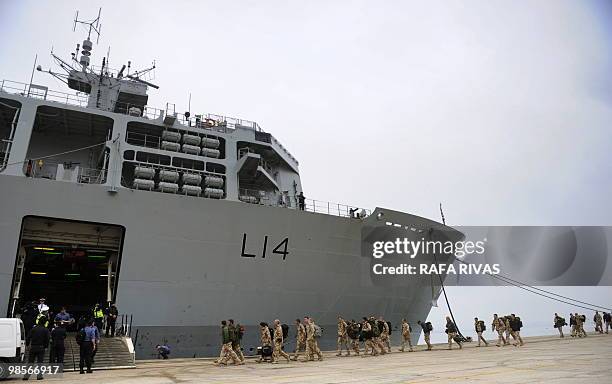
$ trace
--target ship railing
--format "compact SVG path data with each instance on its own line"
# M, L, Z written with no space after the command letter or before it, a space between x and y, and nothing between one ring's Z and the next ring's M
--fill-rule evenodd
M252 189L244 188L239 188L239 200L248 203L269 206L280 206L278 199L270 192L263 190Z
M260 132L264 132L263 131L257 122L249 120L232 117L209 113L207 114L196 114L187 116L183 113L177 112L175 104L171 103L166 103L166 115L175 117L180 123L187 126L214 130L222 132L226 132L228 130L234 130L238 128L245 128Z
M125 114L131 116L140 117L151 120L163 119L164 115L164 110L155 107L138 105L138 104L114 101L115 109L114 107L115 112Z
M330 202L311 199L304 199L304 210L309 212L327 214L341 217L364 218L371 214L371 210L350 205Z
M365 218L371 214L371 210L351 205L330 202L311 199L304 199L304 211L310 212L350 218ZM263 190L239 188L239 200L248 203L269 206L282 207L294 209L300 209L297 197L289 197Z
M107 176L107 169L102 169L81 167L78 163L63 162L34 161L24 163L24 174L29 177L36 178L42 178L52 180L58 180L86 184L105 184Z
M77 179L77 183L88 184L103 184L106 182L107 174L107 169L85 168L79 168L79 171Z
M2 80L0 83L0 91L8 93L21 95L21 96L57 102L64 104L86 107L88 102L88 97L86 94L78 92L74 94L52 90L49 90L47 87L34 84L29 84L7 80Z

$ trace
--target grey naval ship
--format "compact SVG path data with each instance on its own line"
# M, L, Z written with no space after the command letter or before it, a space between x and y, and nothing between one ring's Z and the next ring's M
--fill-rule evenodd
M258 323L278 318L291 326L295 318L311 315L323 329L322 349L335 349L337 315L357 319L367 315L382 315L396 327L405 316L412 324L425 319L439 296L441 281L428 277L386 279L372 274L371 241L407 237L415 240L433 232L448 238L460 238L462 234L432 220L383 208L370 209L303 198L298 162L272 134L263 130L256 122L212 114L180 113L172 103L160 109L148 105L148 90L158 88L151 79L153 67L134 72L130 62L114 71L103 58L99 67L90 64L99 19L85 24L90 33L67 60L50 53L60 70L38 70L66 84L66 93L33 83L23 84L7 80L0 82L0 311L8 317L18 316L24 304L43 296L54 312L63 304L74 314L84 313L96 303L114 302L131 319L130 328L137 359L150 358L156 344L169 343L174 357L209 356L218 354L220 343L219 321L232 318L247 328L242 344L247 355L259 345ZM391 335L397 343L399 331ZM413 332L414 343L420 332ZM437 262L447 261L443 254Z

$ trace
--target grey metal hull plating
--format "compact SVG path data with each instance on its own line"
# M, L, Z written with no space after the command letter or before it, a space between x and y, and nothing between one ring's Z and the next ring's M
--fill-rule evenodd
M11 176L0 176L0 293L0 312L7 313L21 224L24 216L32 215L116 224L126 227L116 300L121 312L133 314L134 332L138 329L137 358L151 358L155 345L165 341L173 347L172 356L204 356L218 354L220 343L218 323L223 319L232 318L247 326L243 347L247 353L258 344L257 324L261 321L270 322L276 318L288 324L305 315L313 316L324 329L322 348L335 348L336 318L340 313L348 319L379 313L396 326L404 316L416 326L416 320L425 319L430 309L432 297L438 295L438 290L419 280L407 280L403 286L390 287L372 281L370 270L371 259L362 256L362 231L365 224L380 229L386 223L377 221L374 214L364 221L286 209L260 206L237 202L197 198L123 189L111 194L107 187ZM284 239L288 238L288 254L285 260L270 251ZM253 258L241 257L243 234L247 234L246 252L257 255ZM396 213L406 224L422 219L411 215ZM261 257L264 236L269 238L266 258ZM288 350L293 350L294 338L290 336ZM396 343L400 337L396 330L392 336ZM413 333L414 342L419 337L418 331Z

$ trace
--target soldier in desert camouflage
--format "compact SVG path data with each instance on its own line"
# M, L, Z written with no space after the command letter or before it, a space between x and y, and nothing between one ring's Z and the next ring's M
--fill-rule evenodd
M295 324L296 322L296 349L292 358L296 362L299 357L300 352L306 350L306 330L304 326L301 322L300 319L296 319Z
M229 328L225 320L223 320L221 329L222 333L222 348L220 356L222 356L219 360L215 361L215 365L216 364L226 365L230 358L235 365L241 365L245 362L240 361L238 357L232 348L232 343Z
M372 326L365 316L362 323L362 331L364 335L365 343L364 353L364 357L370 352L374 356L378 355L377 349L373 341L373 331Z
M406 343L408 343L409 347L409 352L413 352L413 347L411 341L411 329L410 325L405 318L403 319L402 320L402 325L401 332L402 342L401 347L398 351L404 352Z
M279 357L281 356L285 358L289 363L290 359L288 354L282 350L283 342L283 333L281 323L277 318L274 322L274 349L273 353L274 363L278 363Z
M350 356L349 341L347 330L348 325L344 319L340 316L338 316L337 331L337 352L336 356L342 356L342 351L343 345L347 352L347 356Z
M314 319L307 317L304 318L306 333L306 357L305 361L313 361L315 353L317 355L319 360L322 360L322 354L318 346L317 341L315 337L315 326Z
M485 343L485 346L488 346L488 342L486 341L482 335L484 330L483 328L484 324L484 322L479 320L476 316L476 318L474 318L475 322L475 330L477 334L478 340L478 347L482 346L481 345L481 341Z
M272 346L272 340L269 329L267 323L262 322L261 324L260 322L260 341L262 348L267 346L270 347ZM264 359L263 353L259 358L258 362L262 362L265 358ZM273 357L271 357L271 361L274 362Z
M494 316L492 324L492 331L497 332L498 334L498 341L496 345L499 347L503 344L504 345L508 343L504 337L505 326L503 320L499 318L497 314L494 314Z
M382 323L383 327L381 331L380 338L380 342L381 342L383 346L383 351L386 346L386 348L388 353L391 353L390 340L390 335L391 331L389 327L389 325L384 319L381 315L379 318L379 324Z

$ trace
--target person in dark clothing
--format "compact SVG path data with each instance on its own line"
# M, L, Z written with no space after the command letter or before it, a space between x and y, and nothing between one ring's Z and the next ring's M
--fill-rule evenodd
M60 321L56 321L55 326L51 333L51 337L52 341L51 346L51 350L50 363L64 363L65 346L64 342L66 337L66 329L62 326Z
M603 320L605 324L606 329L605 332L607 335L609 332L610 324L612 321L612 317L610 313L604 312L603 316Z
M87 321L87 326L78 332L82 332L82 340L80 344L80 360L79 364L80 370L80 374L84 374L84 367L87 367L87 373L92 373L92 368L91 370L93 356L95 349L96 351L97 342L99 339L99 334L97 333L97 329L94 324L95 324L94 319Z
M458 335L458 330L456 325L451 319L448 315L446 318L446 328L445 332L447 333L448 341L448 350L452 349L452 345L453 341L457 344L458 344L459 348L462 349L462 345L459 341L455 340Z
M31 364L35 362L35 359L37 364L42 364L43 362L45 350L48 347L50 339L50 335L49 331L44 324L44 320L41 320L32 330L30 334L29 351L28 363ZM43 379L42 373L38 373L37 377L38 381ZM31 374L27 374L23 376L23 380L28 380Z
M432 323L428 322L423 322L419 320L418 322L417 320L417 324L420 325L423 331L424 337L424 341L426 342L427 346L427 350L430 351L434 348L433 347L430 341L430 334L433 329Z
M305 197L303 193L304 192L300 192L297 197L298 201L298 205L300 210L305 210Z
M36 301L31 301L33 302L26 303L22 310L21 318L24 324L25 331L26 335L26 343L29 343L30 335L31 331L36 324L36 318L38 314L37 303Z
M170 348L166 345L156 345L156 349L158 353L158 358L167 359L168 359L168 355L170 354Z
M107 313L107 319L106 334L105 332L106 337L109 337L109 333L111 338L115 336L115 326L118 315L118 311L117 307L113 304L108 308Z

